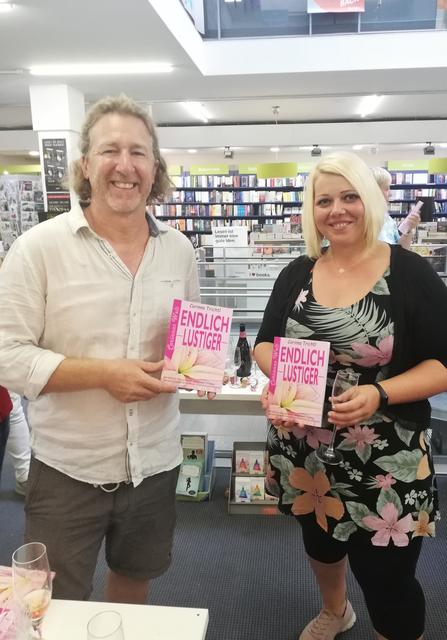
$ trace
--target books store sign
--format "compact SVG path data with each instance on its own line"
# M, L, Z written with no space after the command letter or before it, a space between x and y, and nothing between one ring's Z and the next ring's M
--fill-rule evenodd
M333 13L356 12L365 12L365 0L308 0L307 7L307 13Z

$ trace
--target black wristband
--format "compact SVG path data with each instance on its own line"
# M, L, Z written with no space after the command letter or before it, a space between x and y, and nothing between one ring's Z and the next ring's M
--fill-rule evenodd
M375 382L371 383L378 391L380 395L380 400L379 409L381 412L385 412L388 407L388 405L389 399L387 394L383 388L379 383Z

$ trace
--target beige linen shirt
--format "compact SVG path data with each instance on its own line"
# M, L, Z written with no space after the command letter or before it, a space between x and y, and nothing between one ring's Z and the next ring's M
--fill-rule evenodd
M10 250L0 270L0 384L30 399L29 412L34 456L46 464L78 480L96 484L131 480L136 487L145 477L176 467L182 459L177 426L179 421L178 394L163 394L148 401L123 404L101 389L39 395L52 374L64 358L134 358L155 361L162 359L173 297L199 301L199 286L194 250L188 239L179 232L147 216L151 234L138 272L133 276L111 246L91 230L79 204L70 211L38 225L19 237Z

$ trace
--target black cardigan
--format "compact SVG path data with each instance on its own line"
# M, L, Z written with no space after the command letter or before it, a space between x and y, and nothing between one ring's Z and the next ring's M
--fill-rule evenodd
M389 377L395 376L408 370L424 360L433 359L437 360L447 367L447 288L427 260L412 252L403 249L398 245L391 245L390 287L392 317L394 322L394 342ZM255 344L263 342L273 342L275 336L284 336L287 319L302 288L307 284L311 270L316 261L306 256L300 256L282 270L275 283L264 313L263 320ZM431 409L428 399L414 402L390 406L386 414L391 418L397 419L408 429L426 428L429 424Z

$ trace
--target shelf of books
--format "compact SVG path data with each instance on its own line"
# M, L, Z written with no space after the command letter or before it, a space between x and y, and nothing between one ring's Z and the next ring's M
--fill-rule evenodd
M280 515L277 506L277 498L269 495L265 490L265 481L267 470L266 442L234 442L233 446L231 479L228 504L228 513L233 514L249 514Z
M238 226L246 226L250 232L256 224L265 226L286 220L301 211L306 173L298 173L297 164L291 163L292 167L280 163L276 165L258 165L251 168L242 166L237 169L230 169L229 165L222 165L218 167L191 167L189 172L184 172L179 175L170 175L175 187L168 202L155 205L153 211L158 218L190 236L196 234L200 245L200 234L210 234L213 227ZM287 177L259 177L269 172L275 174L284 169L295 174Z
M433 209L433 215L442 217L447 215L447 174L430 174L427 169L395 171L390 169L392 179L390 200L389 201L389 210L392 215L398 217L407 215L412 205L418 200L429 201Z

